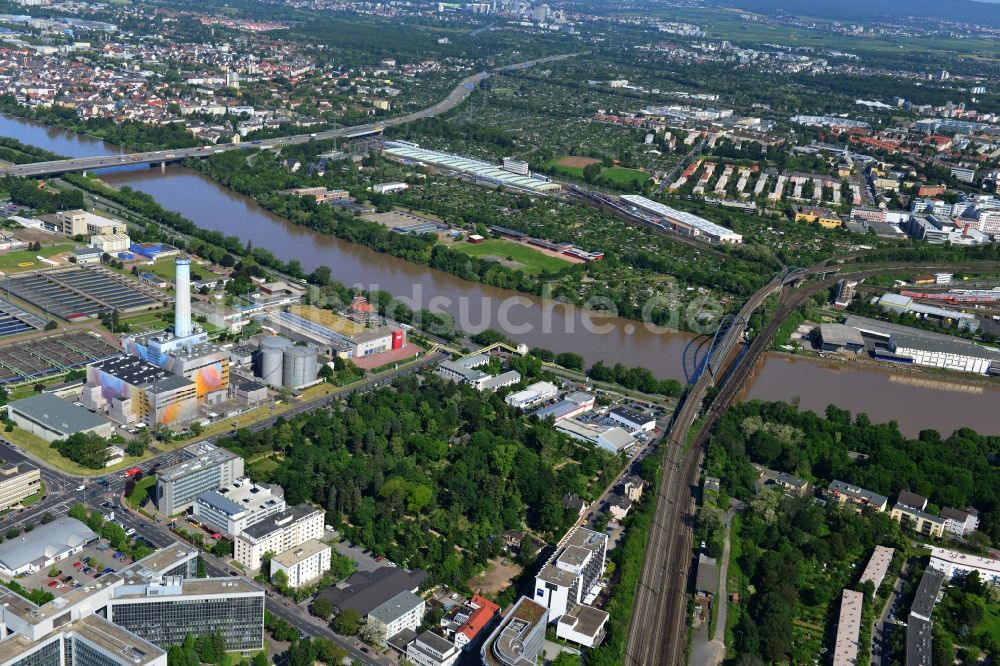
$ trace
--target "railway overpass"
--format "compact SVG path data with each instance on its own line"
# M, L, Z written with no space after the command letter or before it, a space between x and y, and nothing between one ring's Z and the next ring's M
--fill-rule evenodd
M814 295L830 288L841 278L857 279L902 272L968 271L977 272L1000 270L1000 261L979 261L948 264L887 263L882 265L851 263L826 263L807 268L786 271L764 286L749 299L735 317L744 321L772 294L779 294L778 306L774 315L727 371L723 372L726 358L709 358L721 368L719 372L702 372L677 411L669 434L653 518L647 542L643 569L633 602L623 661L626 666L644 666L651 664L678 666L685 663L685 643L688 619L687 607L690 567L693 557L694 490L699 482L704 446L715 423L733 403L754 373L784 321ZM743 333L743 326L730 326L715 345L725 357L734 349ZM703 411L707 390L714 386L719 389L708 408ZM698 430L691 432L700 414ZM840 258L856 257L857 252Z
M0 176L39 177L49 177L63 174L126 166L149 165L155 166L178 162L190 158L203 158L211 155L235 150L276 149L282 146L338 138L360 138L366 136L380 135L385 128L404 124L448 112L467 99L480 83L494 74L529 68L537 64L574 57L580 53L571 53L537 59L471 75L459 83L446 98L427 108L405 115L374 123L243 143L129 153L117 155L74 158L9 166L0 169Z

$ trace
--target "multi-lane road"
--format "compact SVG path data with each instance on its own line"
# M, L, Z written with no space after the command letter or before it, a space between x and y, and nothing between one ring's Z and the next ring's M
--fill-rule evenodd
M128 153L112 156L84 157L8 166L0 169L0 176L15 176L28 177L53 176L68 173L127 166L146 165L174 162L189 158L200 158L233 150L262 149L273 149L286 145L304 143L313 140L359 137L368 134L378 134L386 127L396 126L446 113L464 101L483 80L497 73L528 68L541 63L575 57L579 52L546 57L471 75L459 83L446 98L427 108L406 115L390 118L380 122L297 135L266 139L245 143Z

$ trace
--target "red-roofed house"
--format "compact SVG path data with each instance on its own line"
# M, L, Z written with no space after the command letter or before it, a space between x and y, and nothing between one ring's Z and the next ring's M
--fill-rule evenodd
M468 605L473 608L467 620L455 631L454 642L457 648L462 648L474 641L481 631L488 626L499 613L500 607L493 602L477 594L472 597Z

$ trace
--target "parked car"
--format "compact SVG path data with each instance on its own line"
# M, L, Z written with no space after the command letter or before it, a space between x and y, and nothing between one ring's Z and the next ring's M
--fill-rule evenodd
M56 580L52 580L48 583L48 587L52 588L56 587L59 583L60 582Z

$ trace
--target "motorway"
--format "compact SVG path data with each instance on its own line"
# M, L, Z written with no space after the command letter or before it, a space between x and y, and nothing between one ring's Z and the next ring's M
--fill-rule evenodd
M710 431L719 417L729 408L754 372L784 321L814 295L830 288L841 278L857 279L906 271L922 272L998 270L1000 262L983 261L965 264L935 265L904 263L866 266L862 264L822 264L791 274L785 273L758 290L741 308L739 315L745 322L770 294L779 293L779 302L775 313L722 377L717 393L705 413L693 438L689 441L690 431L702 410L707 391L715 382L712 372L703 372L688 392L676 413L667 442L667 449L641 576L635 596L623 662L628 666L644 666L650 664L679 665L685 662L685 640L688 625L687 608L689 571L693 556L692 542L694 510L693 492L699 481L701 460ZM744 334L743 326L731 326L721 342L723 361ZM793 282L818 276L822 279L795 287ZM840 269L834 277L825 276L833 269Z
M0 169L0 177L7 176L32 177L61 175L67 173L126 166L149 165L180 161L187 158L199 158L234 150L259 149L274 149L286 145L338 138L348 138L378 134L386 127L397 126L444 113L456 107L466 99L482 81L496 73L524 69L542 63L555 61L573 57L580 53L572 53L541 58L474 74L461 81L446 98L430 107L405 115L391 118L375 123L316 132L312 133L259 140L248 143L230 144L130 153L114 156L102 156L75 158L8 166Z

